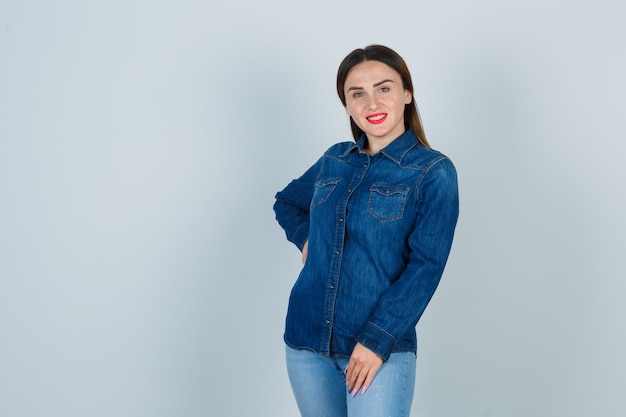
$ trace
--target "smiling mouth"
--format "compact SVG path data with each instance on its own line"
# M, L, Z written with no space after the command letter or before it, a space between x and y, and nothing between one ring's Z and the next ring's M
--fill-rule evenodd
M366 117L366 120L371 124L379 124L385 121L387 114L385 113L376 113L378 114L373 114Z

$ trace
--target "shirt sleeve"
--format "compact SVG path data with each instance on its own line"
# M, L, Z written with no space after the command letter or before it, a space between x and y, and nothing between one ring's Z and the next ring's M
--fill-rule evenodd
M391 353L398 339L414 329L437 288L450 252L459 212L458 188L456 171L451 161L444 157L434 163L421 178L416 186L417 195L416 208L417 212L416 221L408 239L410 254L406 268L397 280L382 294L370 319L361 329L357 336L356 340L379 355L386 361Z
M321 158L300 177L291 181L284 189L276 194L273 208L275 213L276 219L285 232L288 240L296 245L301 251L308 238L309 228L309 216L310 206L314 190L315 183L321 164Z

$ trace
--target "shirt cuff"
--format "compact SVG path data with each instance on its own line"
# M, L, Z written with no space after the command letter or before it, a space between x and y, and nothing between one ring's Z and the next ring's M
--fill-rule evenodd
M370 321L364 326L361 330L356 338L358 342L378 355L386 362L391 354L396 343L396 339L390 334Z

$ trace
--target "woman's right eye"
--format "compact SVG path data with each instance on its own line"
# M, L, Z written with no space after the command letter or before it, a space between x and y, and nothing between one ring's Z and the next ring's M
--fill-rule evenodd
M362 92L355 92L353 95L354 98L358 98L364 95L363 94Z

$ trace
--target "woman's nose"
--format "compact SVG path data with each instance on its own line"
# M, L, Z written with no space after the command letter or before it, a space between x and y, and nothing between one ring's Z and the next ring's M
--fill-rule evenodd
M374 95L368 97L367 107L370 109L374 109L377 107L378 103L377 97Z

